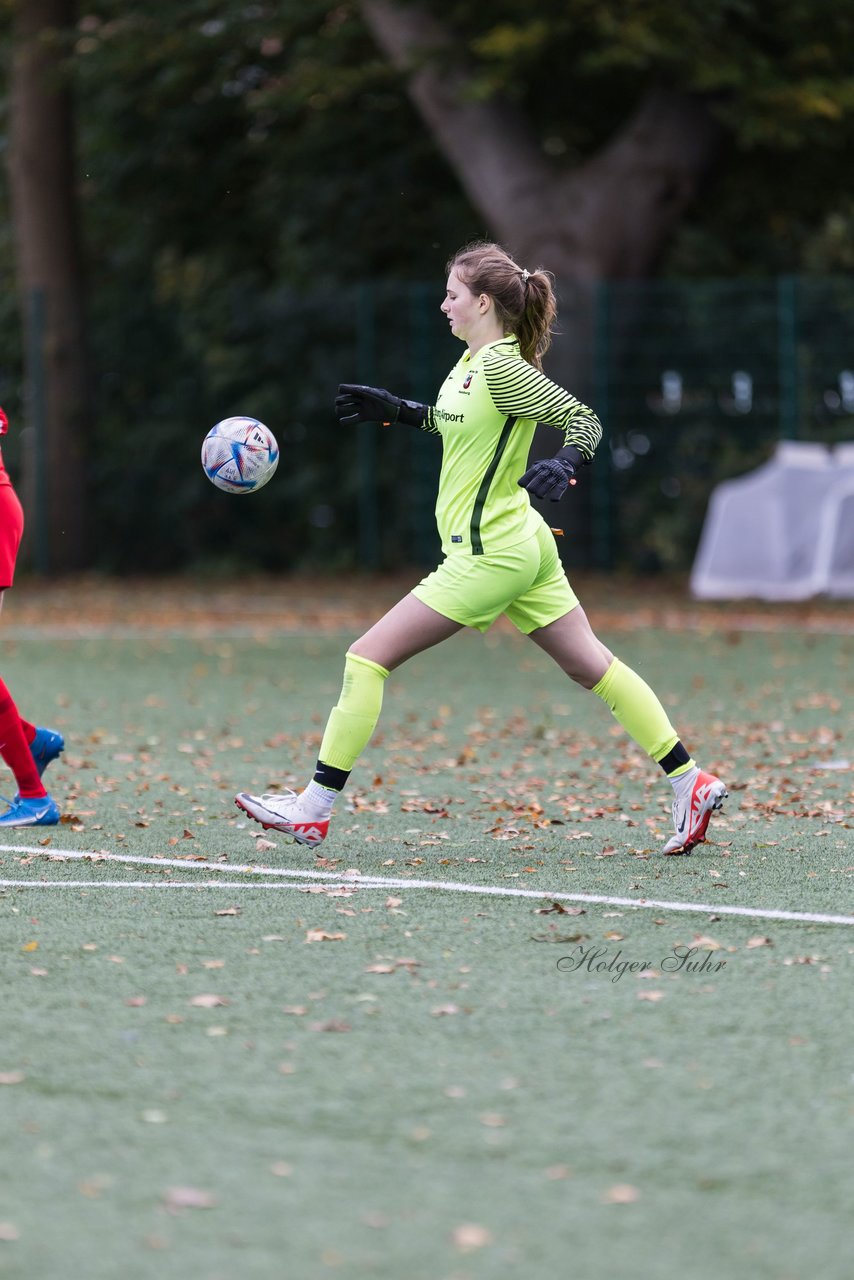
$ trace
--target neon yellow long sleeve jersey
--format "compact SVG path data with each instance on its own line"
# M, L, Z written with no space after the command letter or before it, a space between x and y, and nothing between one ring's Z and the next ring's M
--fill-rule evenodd
M531 505L528 492L517 484L528 467L528 456L537 422L563 430L563 444L575 445L587 460L591 459L603 432L599 418L586 406L522 358L517 338L508 337L484 346L473 356L467 351L447 376L434 406L429 409L422 429L443 438L443 455L435 516L445 555L462 553L480 555L514 546L535 533L543 520Z

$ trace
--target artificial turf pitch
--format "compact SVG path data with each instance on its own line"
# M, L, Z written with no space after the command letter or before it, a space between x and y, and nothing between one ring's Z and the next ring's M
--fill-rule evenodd
M852 636L796 632L611 632L602 636L658 689L686 743L730 784L730 801L692 858L663 859L657 852L669 832L669 789L592 696L570 685L536 648L502 629L484 639L466 633L392 674L380 729L353 778L349 806L336 815L323 860L248 822L231 804L235 790L304 784L354 635L5 637L2 672L25 715L63 730L68 750L45 777L68 818L57 828L3 833L0 873L2 1000L0 1051L0 1276L241 1280L325 1276L455 1280L559 1274L788 1280L850 1275L853 927L556 898L566 894L854 916L851 770ZM454 885L531 891L526 897L454 892ZM280 875L305 868L328 879Z

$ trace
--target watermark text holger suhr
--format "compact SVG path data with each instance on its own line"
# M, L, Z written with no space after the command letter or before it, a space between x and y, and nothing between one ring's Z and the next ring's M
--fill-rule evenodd
M560 972L582 972L606 975L612 982L616 982L627 973L637 974L646 971L659 971L665 973L691 973L708 975L720 972L726 966L726 959L713 959L713 952L701 952L697 946L678 945L656 964L649 960L631 960L624 958L620 948L612 954L608 948L603 946L578 944L570 954L562 956L555 962Z

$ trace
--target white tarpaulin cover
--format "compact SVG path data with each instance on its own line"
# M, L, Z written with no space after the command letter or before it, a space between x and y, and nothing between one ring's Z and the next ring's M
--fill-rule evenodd
M691 577L691 593L698 598L723 599L754 597L770 600L800 600L820 593L854 598L854 443L835 445L781 441L771 459L753 472L718 485L711 497Z

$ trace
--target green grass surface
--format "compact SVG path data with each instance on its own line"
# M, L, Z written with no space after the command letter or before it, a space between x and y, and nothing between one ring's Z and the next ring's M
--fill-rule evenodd
M550 1275L841 1280L850 1274L853 928L588 904L569 914L551 910L556 891L854 915L851 768L824 768L851 759L852 639L850 635L642 632L602 636L655 685L687 744L730 783L731 797L706 846L685 860L657 854L669 831L669 786L622 735L598 699L571 686L534 646L506 633L461 636L392 675L383 720L324 847L324 871L535 890L542 898L520 899L243 876L240 865L315 869L314 855L272 835L265 850L231 802L234 791L305 783L329 707L337 695L347 636L4 639L2 672L24 714L65 732L68 751L45 777L69 820L50 830L5 833L28 853L0 852L0 878L29 883L0 891L3 1002L0 1027L0 1276L34 1278L248 1280L326 1277L450 1280ZM61 850L188 861L185 867L62 858ZM589 947L628 972L574 965ZM689 946L699 970L673 969L674 948Z

